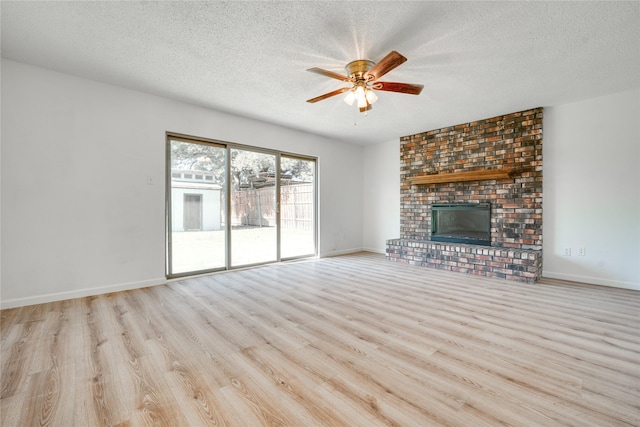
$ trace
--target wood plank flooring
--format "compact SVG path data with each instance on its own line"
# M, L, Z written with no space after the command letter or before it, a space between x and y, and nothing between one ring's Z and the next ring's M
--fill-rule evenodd
M181 425L204 426L497 426L639 426L640 418L640 292L544 279L535 286L386 262L381 254L360 254L268 266L184 280L168 285L1 311L1 426L104 426Z

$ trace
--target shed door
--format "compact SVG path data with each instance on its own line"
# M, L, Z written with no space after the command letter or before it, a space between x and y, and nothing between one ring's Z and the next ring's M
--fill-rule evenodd
M193 230L202 230L202 194L184 194L184 231Z

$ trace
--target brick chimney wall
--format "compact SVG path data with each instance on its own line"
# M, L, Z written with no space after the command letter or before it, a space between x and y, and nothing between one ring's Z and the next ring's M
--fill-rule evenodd
M401 138L401 237L387 241L386 258L391 261L524 282L535 282L541 277L542 269L542 130L543 108L529 110L430 131ZM430 241L432 203L489 203L491 207L491 247L466 244ZM510 178L433 184L411 184L409 178L426 175L474 171L501 168L511 168L517 170Z
M543 108L529 110L434 130L401 138L401 225L400 230L402 239L417 240L429 240L431 231L431 214L430 207L432 203L491 203L491 246L501 248L528 249L542 250L542 130ZM494 180L446 183L442 184L412 185L407 178L416 176L501 168L506 167L519 169L513 178Z

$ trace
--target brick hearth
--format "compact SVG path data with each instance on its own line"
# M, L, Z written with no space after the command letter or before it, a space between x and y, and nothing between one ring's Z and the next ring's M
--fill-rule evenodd
M540 278L542 258L542 108L529 110L435 130L401 138L401 237L387 241L387 258L394 261L521 281L532 282ZM491 246L431 242L431 203L491 203ZM419 176L500 169L512 168L516 172L507 178L475 181L428 184L412 184L411 180Z

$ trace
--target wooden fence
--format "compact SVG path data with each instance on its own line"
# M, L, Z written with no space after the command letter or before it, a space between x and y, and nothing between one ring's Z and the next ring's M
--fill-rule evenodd
M275 187L264 187L257 189L244 189L233 192L233 197L231 201L231 226L276 226L275 205ZM281 202L280 207L281 225L283 229L292 230L301 230L308 231L313 229L313 184L286 185L281 187Z

